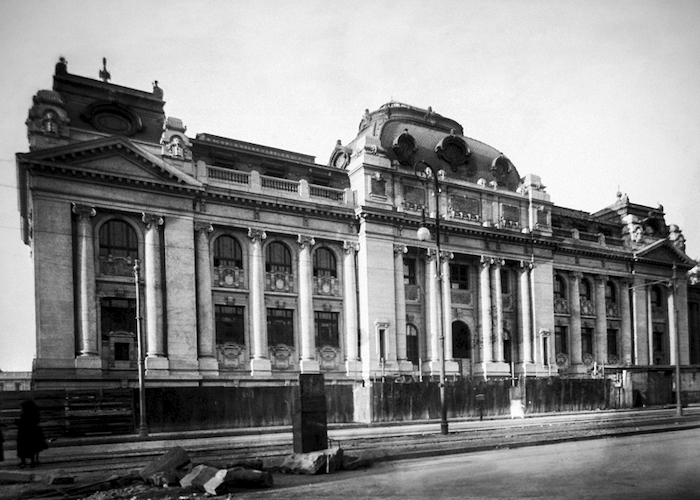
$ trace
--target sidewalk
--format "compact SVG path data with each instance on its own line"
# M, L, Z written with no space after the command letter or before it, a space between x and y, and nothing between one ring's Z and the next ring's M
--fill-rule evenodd
M639 411L599 411L538 415L529 415L523 419L512 420L508 417L487 418L483 421L471 419L454 419L449 422L449 435L440 434L440 421L397 422L368 424L330 424L328 432L330 444L341 446L346 454L375 462L483 451L501 448L511 448L599 438L700 428L700 408L686 408L682 417L675 417L675 409L656 408ZM0 500L38 497L57 491L46 484L48 476L60 472L75 477L78 484L85 484L140 469L171 447L179 446L185 449L194 463L234 463L238 460L261 459L266 468L273 468L294 450L291 426L218 430L174 433L157 433L141 439L138 435L118 436L103 436L59 439L51 443L51 447L41 454L41 465L35 469L18 470L14 450L5 449L6 461L0 463L0 482L16 483L0 486ZM293 483L316 481L315 476L294 476L275 474L275 481L280 487Z

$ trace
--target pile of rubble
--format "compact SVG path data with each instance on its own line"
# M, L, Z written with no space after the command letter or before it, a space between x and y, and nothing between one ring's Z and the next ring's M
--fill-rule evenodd
M231 494L242 489L258 489L273 487L273 472L288 474L326 474L341 470L352 470L368 465L368 461L346 455L340 447L308 453L293 454L287 457L277 466L265 468L262 460L255 459L223 465L210 463L194 464L186 451L180 447L172 447L142 469L122 475L114 475L101 481L80 485L75 482L75 477L61 472L55 473L46 479L36 475L21 475L35 484L40 481L45 484L40 491L33 489L34 496L27 496L31 491L18 494L16 498L52 498L96 500L127 499L191 499Z

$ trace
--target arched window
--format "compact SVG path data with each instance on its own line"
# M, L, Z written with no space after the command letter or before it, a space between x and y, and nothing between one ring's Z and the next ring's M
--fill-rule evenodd
M337 278L337 268L335 255L328 248L322 247L315 250L313 257L313 273L314 277L326 277Z
M222 235L215 240L214 247L214 267L223 267L243 269L243 264L241 247L236 239L228 235Z
M266 249L266 272L270 272L290 274L292 273L292 263L291 254L287 246L280 242L271 242Z
M554 280L554 295L555 299L560 299L564 300L567 298L566 287L566 283L560 275L555 275Z
M129 224L122 220L110 220L100 228L99 237L99 255L105 257L109 256L135 259L138 258L138 239L135 231Z
M407 359L414 364L419 364L419 352L418 331L416 327L411 324L407 324L406 330L407 348Z

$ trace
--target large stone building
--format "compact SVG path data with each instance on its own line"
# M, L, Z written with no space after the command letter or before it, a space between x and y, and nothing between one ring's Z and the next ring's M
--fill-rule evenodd
M467 136L460 124L433 111L392 102L362 116L357 136L346 144L329 145L330 161L319 165L312 156L204 133L188 136L182 120L165 115L162 88L146 92L70 74L63 59L56 66L53 89L37 92L27 122L30 152L16 155L24 242L32 248L36 288L36 356L33 372L35 388L135 386L137 369L137 331L143 331L149 385L287 385L301 373L321 372L333 384L359 384L377 377L431 377L440 373L442 336L447 377L588 376L600 369L700 364L700 297L688 288L687 273L696 264L686 256L680 228L667 224L662 207L640 206L619 193L613 204L593 214L556 205L537 175L521 175L503 152ZM425 224L433 238L421 242L415 233ZM138 261L140 281L138 295L134 270Z

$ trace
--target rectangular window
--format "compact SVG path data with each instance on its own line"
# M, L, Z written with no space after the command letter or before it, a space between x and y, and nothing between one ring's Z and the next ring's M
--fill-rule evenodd
M501 285L501 295L509 295L511 290L510 283L510 272L506 269L501 269L500 273Z
M404 185L404 202L412 205L416 207L422 207L425 203L425 190L422 188Z
M329 346L337 348L340 348L339 339L339 329L338 320L339 314L336 312L328 312L316 311L314 314L315 323L316 347Z
M277 309L267 308L267 315L268 339L268 345L273 346L283 344L290 347L294 346L294 341L293 310L285 309Z
M568 354L568 326L555 326L555 350L557 355L561 353Z
M416 285L416 259L404 257L403 261L404 269L404 285Z
M123 332L136 333L136 322L135 299L119 298L101 298L101 332L104 337L112 332Z
M372 176L371 181L371 194L373 195L385 197L386 195L386 180L382 178L378 179Z
M618 329L607 329L607 348L608 356L619 356L618 343Z
M419 351L418 336L418 332L415 326L409 324L406 331L407 347L407 359L417 366L419 363Z
M469 290L469 266L465 264L450 264L450 283L452 289L456 289Z
M504 204L502 207L502 211L503 219L507 222L519 222L520 216L520 212L519 207L511 205Z
M241 345L245 345L244 308L240 306L219 305L215 305L216 344L235 343Z
M480 215L480 200L466 197L462 196L454 196L450 198L452 210L456 213L461 213L462 217L469 216L474 217Z
M379 356L381 361L386 361L386 348L385 344L386 338L386 329L380 328L378 331L379 352Z
M130 357L130 344L123 342L114 342L114 357L115 361L129 361Z
M582 354L588 354L593 355L593 329L589 327L583 327L581 333L581 338Z

